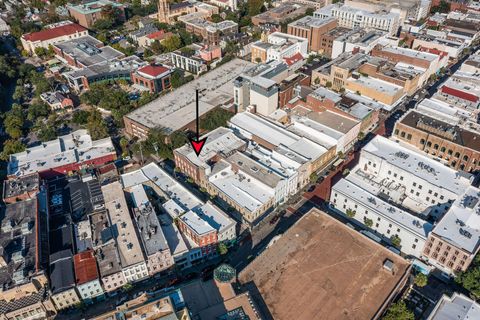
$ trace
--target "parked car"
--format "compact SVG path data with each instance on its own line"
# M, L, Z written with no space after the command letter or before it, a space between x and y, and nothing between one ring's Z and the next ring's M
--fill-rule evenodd
M270 220L270 224L274 224L278 221L279 217L280 216L275 216Z

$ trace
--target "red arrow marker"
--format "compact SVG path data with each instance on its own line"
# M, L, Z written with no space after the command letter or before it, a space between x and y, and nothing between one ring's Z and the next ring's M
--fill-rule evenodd
M202 140L196 141L192 139L190 139L190 142L197 156L198 157L202 150L205 144L207 138L203 138Z
M199 107L198 88L196 91L196 139L192 139L192 138L189 139L192 146L197 156L198 157L202 150L205 143L207 139L207 137L200 139L199 134L199 129L200 131L199 124Z

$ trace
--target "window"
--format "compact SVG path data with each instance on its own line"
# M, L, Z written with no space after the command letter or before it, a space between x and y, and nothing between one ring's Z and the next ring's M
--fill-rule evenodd
M412 249L415 249L416 247L416 245L414 243L412 246Z
M411 134L407 134L407 140L411 140L412 136Z
M455 158L459 158L460 157L460 153L458 152L456 152L454 156Z
M441 147L440 151L443 152L447 151L446 150L446 148L445 147Z
M415 182L414 181L413 186L416 187L417 183Z

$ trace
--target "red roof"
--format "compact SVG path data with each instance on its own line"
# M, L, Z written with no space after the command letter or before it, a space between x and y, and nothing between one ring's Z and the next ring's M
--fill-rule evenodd
M169 71L170 69L160 65L148 65L138 69L138 72L141 72L146 74L152 77L156 77L164 73Z
M470 101L475 103L480 99L477 96L463 91L449 87L445 85L441 88L442 93L443 93L457 97L461 99Z
M303 60L303 56L300 53L296 53L296 54L288 58L284 58L285 61L289 66L292 65L297 62Z
M151 33L147 35L147 38L152 39L161 40L167 37L167 36L173 34L170 32L165 33L165 31L163 30L159 30L161 31L158 31Z
M88 250L74 255L74 265L76 281L77 285L83 284L94 280L99 278L98 270L97 269L96 260L94 256L93 250Z
M418 50L423 52L427 52L433 54L439 55L442 58L449 55L448 54L448 53L435 48L419 47Z
M23 35L22 38L28 41L44 41L48 40L67 35L76 34L74 33L86 31L87 29L75 23L71 23L69 24L49 29L42 30L38 32L35 32Z

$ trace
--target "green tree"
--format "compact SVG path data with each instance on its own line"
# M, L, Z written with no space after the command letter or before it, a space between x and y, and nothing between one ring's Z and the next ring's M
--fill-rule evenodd
M314 173L311 173L310 178L310 182L316 182L318 178L318 174L316 172L312 172Z
M132 290L133 289L133 285L129 283L126 283L122 288L122 289L124 292L128 292Z
M480 255L477 254L473 261L465 272L458 273L455 279L456 282L464 287L476 300L480 300Z
M415 276L414 280L414 284L418 287L422 287L426 286L428 282L428 278L425 274L421 273L419 273Z
M211 111L207 113L204 117L200 119L200 127L204 130L212 131L213 130L219 127L228 125L227 124L227 123L233 115L233 113L221 108L216 108Z
M41 58L47 57L48 53L47 49L46 49L42 47L36 47L34 51L37 56Z
M88 111L82 110L77 110L79 111L75 111L72 116L72 122L76 124L81 124L79 125L85 124L89 121L88 120L90 114Z
M22 136L22 132L24 125L24 116L22 107L18 104L14 104L9 112L7 112L4 121L4 128L7 134L13 139L18 139Z
M395 247L400 247L401 243L401 238L397 235L392 235L390 238L390 239L392 243Z
M178 49L182 46L182 42L180 37L177 35L174 35L167 37L162 43L163 48L164 46L165 52L170 52L174 51Z
M372 220L368 218L364 217L364 224L368 227L372 227L373 225L373 220Z
M218 245L217 250L218 254L224 256L222 255L226 255L228 252L228 248L223 242Z
M356 211L349 208L349 209L346 210L346 214L349 218L353 218L355 216L356 212Z
M264 5L264 1L262 0L247 0L248 16L251 17L252 17L262 12L262 9Z
M450 5L447 1L443 0L441 0L438 6L433 6L431 9L431 13L449 13L450 11Z
M27 114L27 118L29 121L33 121L39 118L43 118L48 116L50 112L50 110L49 106L44 103L32 103L28 108Z
M17 85L13 94L12 97L15 100L21 102L23 101L26 94L26 91L23 85Z
M129 140L124 137L122 137L119 142L120 145L122 150L122 156L127 156L128 154L128 148Z
M211 18L210 16L211 21L215 23L218 23L224 20L222 18L219 14L212 14Z
M24 151L27 147L19 140L15 139L15 140L11 139L6 141L3 144L3 149L1 153L0 154L0 159L6 161L8 161L10 155L16 153Z
M108 132L106 124L99 110L97 109L93 109L90 113L90 114L87 121L87 128L93 140L97 140L100 139L105 138L108 136Z
M39 130L37 135L39 139L43 142L54 140L57 136L55 129L51 126L47 126Z
M414 320L414 316L413 312L408 309L404 301L398 301L400 302L393 303L388 309L386 313L383 317L382 320Z
M185 132L179 131L178 131L171 134L170 139L171 144L173 149L179 148L180 147L190 142Z

